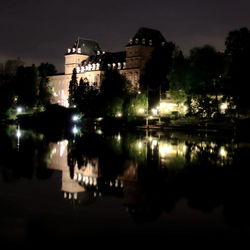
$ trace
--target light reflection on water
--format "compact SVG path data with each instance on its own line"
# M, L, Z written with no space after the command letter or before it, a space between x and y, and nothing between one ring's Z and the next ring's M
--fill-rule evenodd
M249 171L245 162L249 158L250 146L248 142L242 143L231 137L192 135L177 133L165 133L148 132L107 134L98 130L92 133L82 132L73 133L72 137L63 138L58 141L53 141L45 136L31 131L24 131L17 127L9 129L2 142L5 146L5 152L1 160L0 169L3 181L7 182L12 181L18 182L22 178L32 179L31 188L35 179L52 181L54 172L59 173L61 177L60 191L62 200L79 207L91 204L99 205L98 201L103 203L109 197L120 199L122 208L129 212L129 216L137 223L152 223L152 221L159 221L163 214L173 213L178 203L184 200L189 204L185 209L184 214L190 209L212 214L217 208L221 207L225 223L238 228L249 227L250 218L247 204L249 200L247 191L249 187L248 181ZM55 190L51 190L52 193L58 191L55 185ZM242 205L246 212L242 212ZM149 229L148 235L153 232ZM7 155L13 155L9 159ZM192 213L195 219L195 212Z

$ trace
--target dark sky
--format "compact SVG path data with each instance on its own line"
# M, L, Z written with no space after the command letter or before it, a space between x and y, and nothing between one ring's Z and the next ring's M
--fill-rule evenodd
M250 0L212 0L208 1L196 0L125 0L73 0L69 1L49 0L0 0L0 62L9 59L13 59L19 56L28 65L32 63L48 62L55 64L59 71L63 71L64 55L66 49L72 45L78 36L97 40L104 51L121 51L138 29L143 26L160 30L166 39L174 42L187 54L192 47L210 44L220 50L224 50L224 41L229 31L245 26L250 28Z

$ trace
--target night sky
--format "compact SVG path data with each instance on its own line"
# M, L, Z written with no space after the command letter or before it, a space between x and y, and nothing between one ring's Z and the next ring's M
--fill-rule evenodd
M208 1L196 0L125 0L73 0L69 1L49 0L0 0L0 62L19 57L28 65L32 63L48 62L56 65L58 71L63 71L64 59L64 54L67 48L72 46L77 36L97 40L102 49L106 51L120 51L125 49L124 47L141 26L160 30L167 40L175 42L183 51L187 55L190 49L196 46L201 46L205 44L211 44L218 50L224 50L224 41L229 31L237 29L244 26L250 28L250 0L212 0Z

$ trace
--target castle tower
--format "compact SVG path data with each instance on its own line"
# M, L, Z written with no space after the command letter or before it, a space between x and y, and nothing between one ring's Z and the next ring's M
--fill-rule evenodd
M72 47L73 48L68 48L68 50L66 54L65 55L65 74L72 74L73 69L80 65L82 61L87 59L90 56L97 55L98 51L100 52L101 50L97 42L92 40L85 39L78 37L75 43Z
M150 58L153 50L157 47L165 45L166 41L160 31L142 27L138 30L133 39L130 39L129 43L126 47L126 69L127 67L126 74L127 78L131 81L134 86L139 86L139 78L143 71L145 67L146 63Z

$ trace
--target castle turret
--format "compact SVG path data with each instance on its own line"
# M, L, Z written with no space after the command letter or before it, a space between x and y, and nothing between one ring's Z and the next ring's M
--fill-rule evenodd
M68 48L68 50L66 54L65 55L65 74L72 74L73 69L80 65L82 61L87 59L90 56L97 55L97 53L101 51L101 50L97 42L92 40L89 40L81 38L77 38L74 45L73 44L72 48Z

